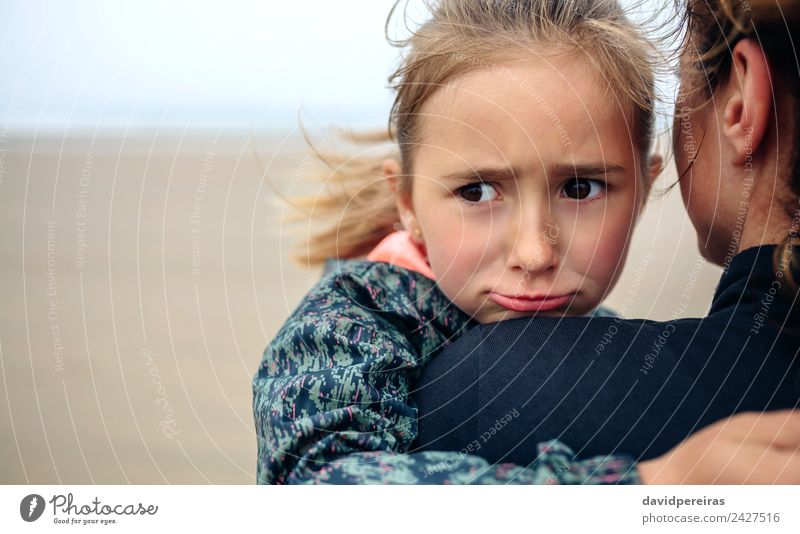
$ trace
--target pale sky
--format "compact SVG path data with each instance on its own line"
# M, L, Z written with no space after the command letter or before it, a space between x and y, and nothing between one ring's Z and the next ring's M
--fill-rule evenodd
M384 125L391 102L386 80L398 60L398 51L386 43L383 26L393 0L284 0L92 1L0 0L3 16L0 23L0 129L68 132L83 129L153 126L186 127L284 128L296 126L298 107L311 122L368 125Z

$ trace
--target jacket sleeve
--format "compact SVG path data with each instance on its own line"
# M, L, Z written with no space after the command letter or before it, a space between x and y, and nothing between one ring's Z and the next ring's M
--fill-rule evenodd
M481 484L639 483L638 473L631 458L616 456L577 461L569 448L556 441L539 444L538 457L531 465L491 464L477 456L461 452L409 452L417 431L417 411L409 397L410 387L431 355L420 351L408 333L408 324L366 308L366 302L353 306L353 291L340 292L318 291L316 296L307 297L268 346L253 382L253 404L258 445L257 482L274 484L326 483L345 484L389 483L408 484L474 483Z

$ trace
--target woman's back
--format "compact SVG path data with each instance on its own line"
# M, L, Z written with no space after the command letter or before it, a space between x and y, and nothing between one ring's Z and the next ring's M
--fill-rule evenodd
M662 455L693 432L733 413L797 407L800 400L800 336L784 327L790 303L774 297L773 245L749 249L736 257L721 280L708 317L664 322L620 320L603 318L561 320L550 318L522 319L478 326L448 347L425 368L413 396L420 414L418 438L411 450L456 450L477 439L482 448L476 452L491 462L506 461L523 464L534 460L537 442L557 438L572 447L580 458L613 453L647 459ZM487 434L494 424L513 409L520 414L500 432Z

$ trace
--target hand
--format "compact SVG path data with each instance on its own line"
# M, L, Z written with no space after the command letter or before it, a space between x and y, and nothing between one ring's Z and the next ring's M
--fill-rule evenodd
M800 484L800 410L782 410L768 413L752 412L739 414L719 421L695 433L660 458L638 463L641 478L644 484Z

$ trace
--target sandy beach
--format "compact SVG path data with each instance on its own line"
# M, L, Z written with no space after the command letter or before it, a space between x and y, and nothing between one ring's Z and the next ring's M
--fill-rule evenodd
M286 257L295 240L280 221L284 210L277 192L313 190L314 185L296 181L312 160L297 133L237 134L162 132L112 133L95 136L90 131L84 135L18 136L4 140L0 156L0 202L2 206L0 301L0 378L6 410L0 410L0 480L3 484L176 483L253 484L256 446L251 409L251 380L266 344L320 273L300 267ZM702 315L707 311L720 271L700 258L677 188L662 199L652 197L637 231L625 271L607 304L625 316L664 319ZM658 181L657 190L676 180L672 169Z

